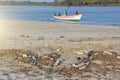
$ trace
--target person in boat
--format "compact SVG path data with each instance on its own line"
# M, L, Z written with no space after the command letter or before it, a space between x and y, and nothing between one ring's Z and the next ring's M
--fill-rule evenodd
M61 16L61 13L59 11L58 16Z
M65 9L65 15L68 16L67 9Z
M56 13L54 11L54 16L56 16Z
M78 15L78 11L76 9L76 15Z

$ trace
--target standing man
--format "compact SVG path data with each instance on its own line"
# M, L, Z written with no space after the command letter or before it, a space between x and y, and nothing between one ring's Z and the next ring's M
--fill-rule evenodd
M65 15L67 16L68 15L67 10L66 8L65 10Z

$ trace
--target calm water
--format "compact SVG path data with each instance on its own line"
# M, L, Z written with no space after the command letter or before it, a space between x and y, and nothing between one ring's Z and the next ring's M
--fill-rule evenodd
M102 25L120 25L120 6L114 7L61 7L45 6L17 6L15 7L4 7L0 8L0 19L10 19L25 20L40 21L51 22L55 22L57 21L53 19L52 16L54 13L55 12L60 12L64 14L64 10L67 9L68 9L68 13L71 14L75 14L76 10L80 11L78 12L83 12L83 15L81 21L77 23L85 24L89 24Z

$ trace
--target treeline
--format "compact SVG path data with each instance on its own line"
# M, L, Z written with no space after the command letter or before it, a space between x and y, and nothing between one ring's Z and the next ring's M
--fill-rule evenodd
M37 2L25 1L18 1L20 2L12 1L0 1L0 5L3 6L1 5L6 5L15 6L13 5L18 6L22 6L20 5L27 6L51 6L55 4L51 2L47 3L49 2Z
M96 5L103 6L120 6L120 0L54 0L54 5L59 6L66 6L70 5L73 6L82 6L87 5L90 6L88 5L92 6L96 6L94 5L98 6Z
M2 1L0 0L0 5L13 5L11 6L15 5L20 6L18 5L22 6L20 5L29 6L120 6L120 0L54 0L54 2L31 2L30 0L26 1L18 1L20 2L16 1L18 2L14 1Z

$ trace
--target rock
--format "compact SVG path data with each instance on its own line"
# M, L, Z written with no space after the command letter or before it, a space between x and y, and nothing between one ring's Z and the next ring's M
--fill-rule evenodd
M32 60L35 61L38 59L34 56L32 56Z
M82 51L77 51L76 54L77 54L81 55L85 53Z
M13 59L16 60L19 58L17 56L13 56Z
M120 59L120 55L119 56L118 54L117 59Z
M27 54L22 54L23 59L24 58L27 58L28 57Z
M19 61L18 60L18 65L23 65L24 63L25 62Z
M54 66L58 66L60 63L60 61L58 59L54 64Z
M99 54L100 53L95 53L95 56Z
M40 38L39 36L37 40L44 40L45 39L42 35Z
M102 65L102 61L100 60L94 60L93 63L100 65Z
M107 51L104 51L103 54L107 54L112 55L112 53Z
M82 57L78 57L77 60L80 60L81 58Z
M25 35L20 35L20 37L25 37Z
M56 59L60 58L61 55L57 54L59 53L54 52L47 55L50 56L48 57L55 59L53 60L58 60Z
M56 49L57 52L61 51L59 50L61 49Z
M58 38L64 38L66 36L61 36Z
M50 60L50 57L46 55L46 56L41 57L41 60Z
M82 66L78 69L82 69L81 70L86 68L86 66Z
M92 50L88 52L88 57L92 56L94 53L94 51Z
M27 57L31 58L33 56L30 55Z

